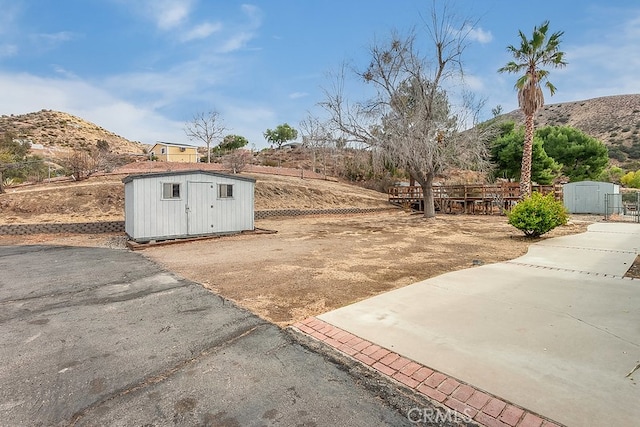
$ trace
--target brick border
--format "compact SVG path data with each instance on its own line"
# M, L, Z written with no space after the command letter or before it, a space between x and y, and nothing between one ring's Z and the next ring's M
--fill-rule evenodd
M314 317L310 317L304 321L295 323L290 327L327 345L392 379L435 402L472 419L479 424L489 427L562 427L562 425L525 409L489 393L485 392L452 377L411 360Z

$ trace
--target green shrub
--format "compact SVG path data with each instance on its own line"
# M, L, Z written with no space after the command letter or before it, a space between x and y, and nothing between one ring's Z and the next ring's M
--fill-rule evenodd
M508 214L508 223L520 230L528 237L538 237L550 231L560 225L564 225L567 223L568 215L563 203L555 200L553 194L543 196L535 191L531 196L518 203Z
M640 188L640 170L636 170L638 171L630 171L624 175L620 178L620 182L625 186L631 188Z

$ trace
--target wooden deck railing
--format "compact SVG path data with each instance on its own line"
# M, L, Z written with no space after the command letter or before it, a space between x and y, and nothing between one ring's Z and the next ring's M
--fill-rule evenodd
M461 210L468 213L473 213L479 210L485 213L492 213L497 209L500 213L514 205L520 198L520 192L519 183L485 184L480 184L433 186L433 193L436 209L445 212L455 212ZM399 186L388 189L389 202L399 205L410 207L417 210L422 210L424 206L424 200L422 188L418 186ZM562 200L562 187L558 185L533 185L531 190L545 194L553 193L557 200Z

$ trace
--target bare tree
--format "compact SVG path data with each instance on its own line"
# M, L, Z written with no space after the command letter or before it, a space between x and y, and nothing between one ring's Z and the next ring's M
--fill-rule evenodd
M219 113L215 110L207 113L199 113L193 116L193 120L185 124L185 132L189 139L202 142L206 145L207 151L207 163L211 163L211 144L215 141L221 139L226 129L223 124Z
M435 217L435 207L432 186L435 177L454 167L483 167L486 145L482 138L469 132L462 132L463 127L469 125L466 115L472 120L480 107L468 94L456 94L460 104L456 110L450 101L450 91L456 87L463 87L461 56L467 45L466 38L473 28L473 22L466 20L458 22L445 7L440 11L435 10L436 2L428 20L424 22L432 51L428 57L422 56L417 48L419 44L415 30L403 37L394 32L386 43L374 43L370 50L370 65L363 70L355 70L356 75L373 89L374 95L368 100L351 103L345 97L345 66L337 76L333 89L325 92L327 98L321 105L330 113L332 125L353 140L361 142L381 151L378 155L406 170L422 187L425 200L424 217Z
M79 181L86 179L98 170L98 161L95 154L82 150L73 150L63 162L64 165L69 171L74 180Z
M241 149L237 149L224 156L223 160L228 169L234 174L242 172L245 168L251 161L253 156L251 152L247 150Z
M333 137L326 123L321 122L318 118L310 114L298 124L301 131L303 147L309 149L312 155L312 168L313 172L317 172L316 167L318 153L322 153L322 164L324 173L326 177L326 150L332 145Z

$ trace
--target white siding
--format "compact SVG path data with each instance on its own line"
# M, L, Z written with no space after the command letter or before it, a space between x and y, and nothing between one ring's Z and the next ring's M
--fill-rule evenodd
M134 208L134 193L133 189L134 185L133 181L125 184L125 230L126 234L132 237L136 235Z
M159 176L137 176L125 184L125 230L132 239L140 241L221 233L237 232L254 229L254 182L230 177L198 172L187 173L178 172L173 174L163 174ZM162 183L179 183L181 186L179 199L162 199ZM220 183L233 185L233 198L217 198L217 187Z
M254 217L253 213L254 199L254 184L249 182L233 180L226 178L219 178L218 184L229 184L233 185L233 198L218 198L217 189L216 184L216 202L217 208L216 229L221 231L226 230L231 231L252 230L254 227ZM251 215L246 215L246 212L251 212Z

